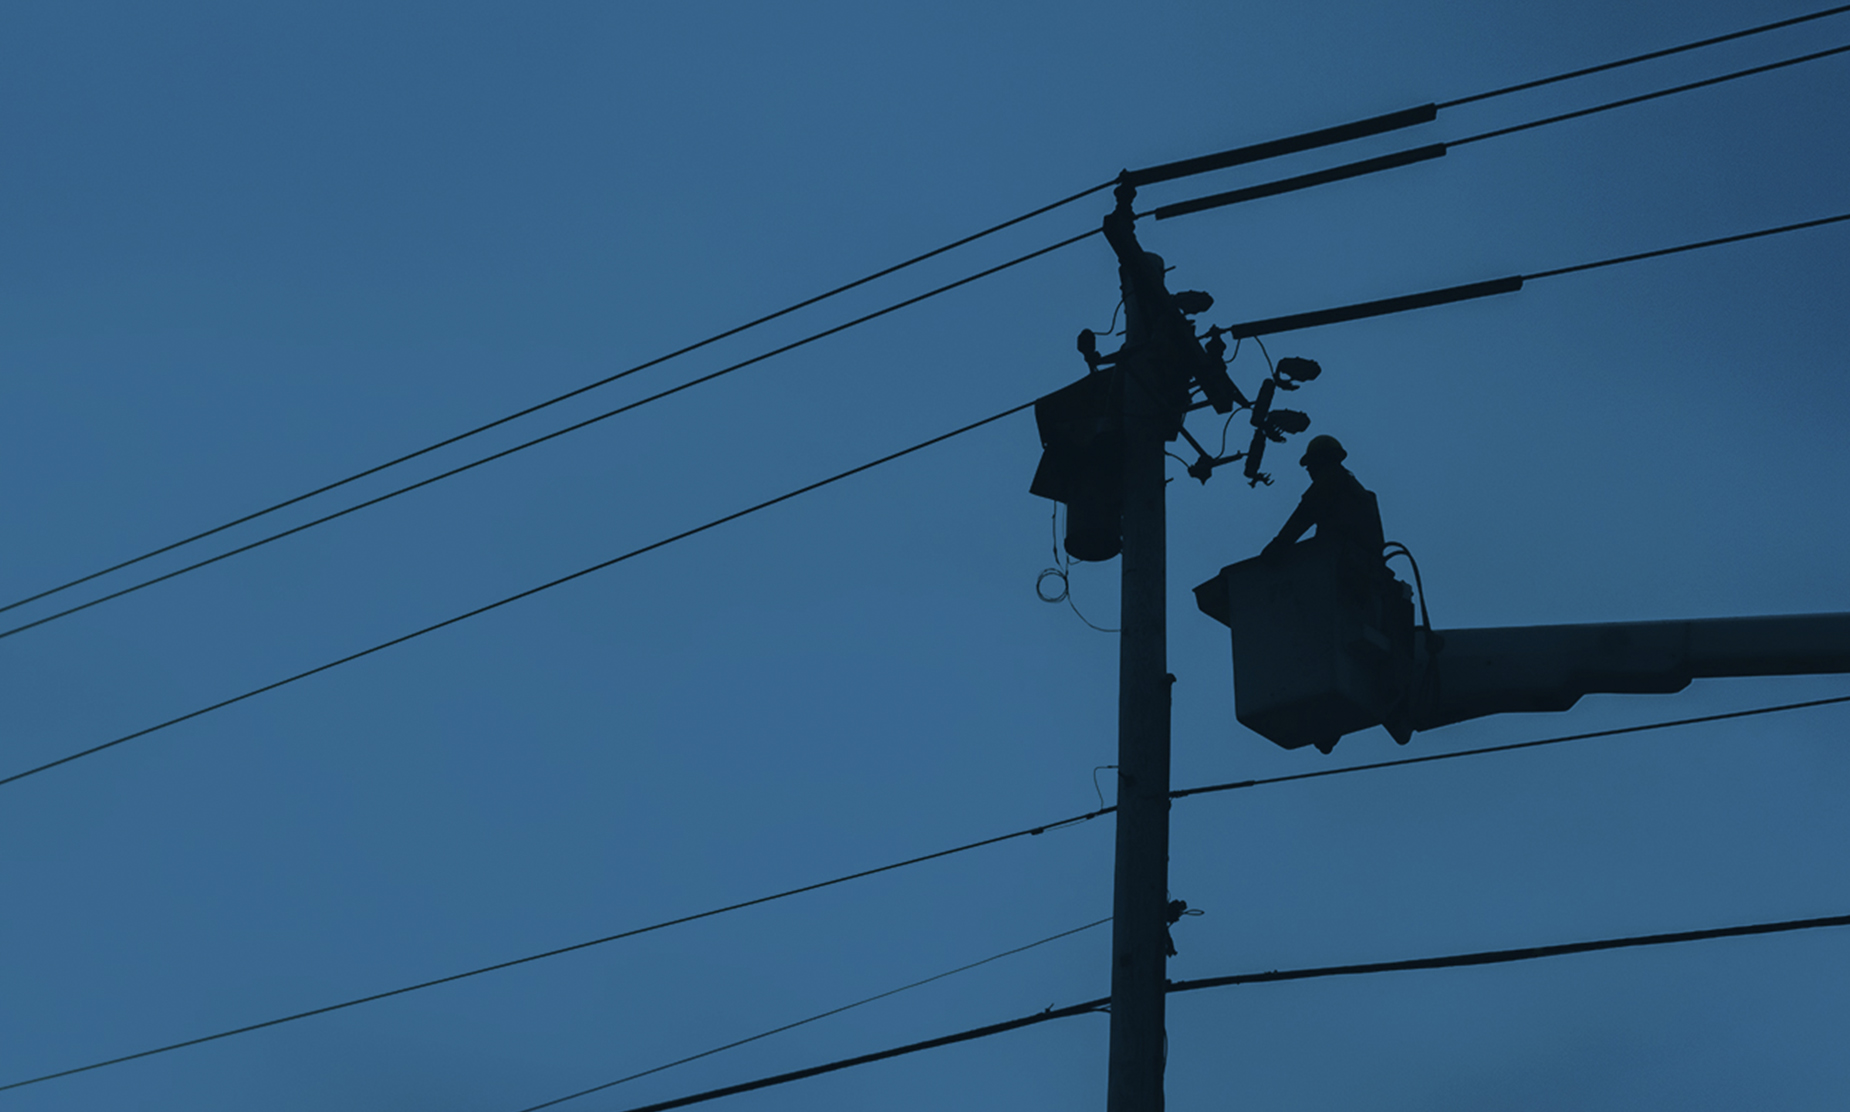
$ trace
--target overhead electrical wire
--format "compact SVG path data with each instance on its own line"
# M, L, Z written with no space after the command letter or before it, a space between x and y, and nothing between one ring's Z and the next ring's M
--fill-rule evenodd
M1115 182L1106 181L873 273L613 374L300 494L91 573L0 606L1 613L133 565L347 485L607 385L819 303L1109 188Z
M843 331L910 306L1100 234L1096 228L827 329L540 436L268 536L40 618L0 631L0 640L9 637L288 537L561 437Z
M961 287L1090 238L1101 231L1095 228L773 349L464 464L234 548L50 614L0 631L1 640L261 547L564 436ZM1451 142L1431 145L1280 180L1162 206L1143 214L1160 220L1304 189L1443 156L1449 147L1500 136L1836 54L1850 52L1850 44L1833 49L1490 132ZM1641 258L1649 254L1458 287L1374 303L1374 315L1517 290L1523 281ZM1841 218L1834 217L1651 253L1665 254L1828 223ZM1239 338L1260 334L1251 325L1238 325L1226 334Z
M983 848L1084 823L1116 812L1116 807L1103 805L1092 811L755 898L496 963L174 1043L0 1085L4 1091L174 1051L402 995L736 911ZM1507 744L1175 790L1169 796L1176 799L1412 765L1461 759L1607 737L1612 737L1850 703L1848 695L1584 732Z
M1163 220L1339 181L1444 157L1450 149L1489 139L1497 138L1724 83L1850 52L1850 43L1837 47L1793 57L1697 81L1614 100L1589 107L1477 133L1464 138L1421 146L1288 178L1167 204L1137 215Z
M1030 400L911 446L528 589L229 698L1 778L1 787L244 701L524 599L776 505L1030 409L1036 403ZM1474 286L1430 293L1252 323L1222 330L1225 335L1240 337L1367 317L1461 299L1444 295ZM1821 219L1543 271L1531 276L1537 278L1571 273L1849 220L1850 213ZM1522 278L1509 279L1520 289ZM1478 283L1486 288L1500 283Z
M402 464L826 300L1097 193L1118 181L1151 184L1339 143L1432 121L1440 110L1643 62L1850 11L1849 4L1473 95L1135 171L1084 190L702 340L232 520L0 606L6 612L212 536ZM541 437L339 511L0 633L2 638L178 576L452 476L819 339L1077 241L1064 242L831 329ZM1438 144L1240 190L1235 200L1251 200L1438 157L1447 145ZM1827 53L1782 62L1452 142L1454 146L1789 65ZM1235 202L1207 198L1182 204L1188 212ZM1166 205L1152 213L1160 220L1183 212Z
M1850 695L1775 705L1578 733L1521 742L1395 759L1358 765L1196 787L1171 791L1170 799L1180 799L1200 795L1421 764L1454 760L1556 745L1585 740L1611 737L1850 703Z
M1445 101L1425 104L1277 140L1262 142L1127 172L1118 180L1139 187L1398 130L1434 121L1440 111L1582 77L1759 34L1850 11L1848 4L1703 39Z
M520 1112L535 1112L695 1061L881 1000L1097 927L1112 921L1108 916L1088 924L892 989L843 1005L713 1048L525 1108Z
M1850 220L1850 212L1824 217L1540 271L1331 308L1240 323L1222 329L1222 334L1237 339L1311 328L1459 302L1521 290L1526 282L1608 267L1835 224Z
M1107 181L989 228L682 348L367 469L181 540L0 607L0 612L7 611L138 563L393 467L820 302L948 251L1103 190L1115 183ZM187 1047L445 983L879 873L1115 812L1115 806L1056 822L905 861L623 933L179 1043L1 1086L0 1091ZM778 503L1029 408L1026 404L1002 412L922 443L562 578L233 698L0 780L0 786L243 700L498 607ZM2 637L300 531L582 427L949 290L1095 235L1096 229L643 400L320 519L50 617L0 633ZM1282 782L1540 746L1583 739L1850 701L1850 696L1287 776L1186 789L1172 794L1174 798ZM1636 63L1849 11L1850 4L1665 49L1444 102L1431 107L1440 110ZM1453 142L1451 145L1463 144L1554 123L1849 51L1848 45L1614 102L1484 133ZM1392 126L1411 126L1412 123L1425 122L1432 117L1421 108L1310 134L1311 141L1274 141L1274 152L1240 161L1257 160L1259 158L1330 144L1391 129L1388 125L1369 130L1369 125L1391 120ZM1436 968L1443 961L1451 964L1485 964L1488 960L1522 960L1521 958L1495 958L1494 955L1463 955L1460 959L1423 959L1423 964L1389 963L1363 967L1334 967L1331 971L1300 971L1298 974L1274 974L1245 975L1244 978L1224 978L1209 982L1179 982L1171 986L1171 991L1184 991L1216 984L1249 983L1259 979L1293 979L1313 975L1379 971L1391 968ZM1850 213L1771 229L1576 265L1525 276L1530 280L1680 252L1850 219ZM1735 933L1762 933L1781 929L1801 929L1803 926L1842 925L1850 918L1809 921L1798 926L1775 924L1749 928L1732 928L1717 932L1691 932L1690 937L1720 937ZM978 1030L987 1034L1097 1008L1098 1001ZM1684 936L1662 936L1658 941L1620 940L1542 949L1558 953L1584 952L1587 948L1609 948L1617 945L1659 944L1661 941L1687 940ZM981 1035L971 1033L915 1045L902 1053ZM651 1106L654 1110L692 1102L691 1100ZM803 1077L832 1068L845 1068L842 1064L804 1072ZM865 1060L893 1056L891 1052L868 1057ZM1241 149L1248 152L1266 144ZM1190 161L1205 162L1215 156ZM1169 176L1147 180L1170 180ZM736 1087L725 1092L744 1091ZM1528 956L1548 956L1538 952ZM1380 315L1380 311L1362 315ZM1236 162L1225 162L1222 165L1234 165ZM787 1079L794 1080L794 1075L787 1075Z
M1716 85L1742 78L1761 74L1849 52L1850 44L1846 44L1671 87L1607 102L1591 107L1550 116L1484 132L1449 142L1454 147L1529 130Z
M878 875L1018 838L1033 836L1085 821L1083 817L1023 829L735 903L500 962L255 1023L0 1085L1 1092L175 1051L403 995L579 951Z
M1029 409L1034 402L1025 402L951 431L686 530L476 608L187 713L2 778L1 787L280 688L491 611L755 513Z
M1753 231L1618 256L1536 272L1523 276L1523 281L1530 281L1662 257L1671 255L1843 222L1850 219L1850 211L1830 216Z
M1825 9L1667 48L1528 81L1440 103L1437 108L1445 109L1511 94L1710 46L1849 12L1850 4Z
M1850 926L1850 914L1706 929L1624 937L1394 961L1273 971L1169 982L1164 991L1171 994L1231 986L1393 972L1418 971L1509 963L1620 949L1646 947L1836 927ZM623 1112L660 1112L770 1087L948 1045L973 1040L1071 1016L1105 1011L1111 998L1103 997L961 1032L651 1104L629 1108Z

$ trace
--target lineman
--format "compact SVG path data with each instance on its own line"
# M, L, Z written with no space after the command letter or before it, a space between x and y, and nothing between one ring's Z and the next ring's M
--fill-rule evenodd
M1287 550L1314 525L1319 538L1328 538L1342 547L1351 562L1369 570L1381 566L1384 537L1377 500L1342 464L1348 454L1337 439L1326 434L1313 437L1299 463L1310 473L1311 485L1276 537L1264 549L1262 555L1277 555Z

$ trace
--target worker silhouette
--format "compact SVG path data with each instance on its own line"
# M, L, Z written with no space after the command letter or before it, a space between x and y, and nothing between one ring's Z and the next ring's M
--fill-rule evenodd
M1377 500L1342 464L1348 454L1337 439L1326 434L1313 437L1299 463L1308 470L1312 483L1276 537L1266 545L1261 555L1275 556L1287 550L1315 525L1318 538L1332 542L1344 552L1345 562L1371 573L1386 567L1382 558L1384 535Z

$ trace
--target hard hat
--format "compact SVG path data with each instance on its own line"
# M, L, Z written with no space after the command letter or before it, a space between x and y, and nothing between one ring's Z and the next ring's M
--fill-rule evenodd
M1313 461L1326 461L1332 463L1339 463L1346 459L1347 452L1335 437L1327 435L1318 435L1311 439L1299 464L1308 468Z

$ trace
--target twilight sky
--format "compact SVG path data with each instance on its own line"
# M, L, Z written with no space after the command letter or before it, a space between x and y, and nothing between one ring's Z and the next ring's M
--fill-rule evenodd
M642 362L1137 167L1467 94L1813 10L1790 2L1290 3L116 4L17 0L0 13L0 512L2 605ZM1040 446L1029 413L272 693L0 788L0 1085L604 935L1091 810L1115 753L1116 642L1033 592L1051 557L1050 505L1026 493ZM1268 339L1326 372L1293 398L1381 500L1388 535L1416 552L1438 627L1847 611L1850 223L1810 231L1532 283L1518 294ZM561 576L1054 390L1084 373L1072 336L1106 328L1118 296L1110 250L1098 238L227 562L0 641L0 777L163 721ZM1174 807L1171 892L1207 913L1177 927L1176 979L1850 913L1850 756L1840 707L1190 799ZM358 1008L5 1093L0 1108L514 1111L914 981L1110 914L1109 819ZM1836 930L1469 969L1227 989L1171 999L1168 1092L1172 1109L1837 1109L1850 1082L1850 932ZM1570 264L1850 211L1850 54L1458 149L1441 161L1139 228L1222 325ZM1176 477L1168 507L1177 788L1843 694L1845 678L1701 681L1680 696L1594 696L1569 714L1498 717L1421 735L1402 751L1380 730L1288 754L1234 724L1226 631L1195 611L1189 588L1268 540L1305 486L1294 445L1271 458L1274 487ZM5 629L622 405L1098 225L1103 195L135 569L0 615ZM1106 927L561 1107L610 1111L1034 1012L1107 992ZM727 1100L728 1110L1102 1107L1106 1020L1088 1016ZM1850 41L1850 15L1456 110L1417 130L1145 190L1140 209L1520 122ZM1095 623L1115 626L1117 564L1077 567L1072 595ZM1248 343L1231 372L1250 393L1264 362Z

